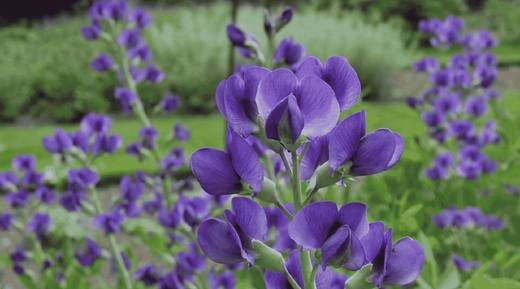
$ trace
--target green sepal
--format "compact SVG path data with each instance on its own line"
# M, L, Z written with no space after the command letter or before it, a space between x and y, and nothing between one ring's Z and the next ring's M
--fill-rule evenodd
M377 287L370 281L367 279L370 277L372 269L373 264L368 264L364 266L358 271L353 275L346 280L345 285L345 289L377 289Z
M256 258L255 264L266 269L279 273L285 273L285 262L283 257L281 253L274 249L257 240L252 240L253 249L257 255L257 260Z

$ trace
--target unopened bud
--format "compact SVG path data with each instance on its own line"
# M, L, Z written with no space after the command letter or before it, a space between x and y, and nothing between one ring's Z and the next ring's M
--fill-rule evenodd
M255 264L266 269L279 273L285 273L285 264L284 259L280 252L272 248L257 240L252 240L253 249L257 255L257 259L255 260Z

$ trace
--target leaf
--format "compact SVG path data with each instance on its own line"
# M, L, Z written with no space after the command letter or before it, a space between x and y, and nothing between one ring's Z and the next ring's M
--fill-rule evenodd
M439 282L438 289L454 289L458 288L461 284L459 273L453 262L449 262L448 266L447 267L441 276Z
M509 268L516 264L520 262L520 252L517 252L517 253L507 260L507 262L502 266L500 267L505 268Z
M520 288L520 282L507 278L496 278L498 279L493 279L493 282L497 288L504 289L516 289Z
M35 281L29 276L24 274L22 275L17 275L20 282L28 289L37 289L37 287Z
M419 240L421 244L423 247L425 255L425 259L427 266L430 270L429 271L430 282L433 287L437 287L438 281L438 272L439 268L432 251L431 244L427 236L421 231L419 233Z
M13 266L13 263L11 258L9 257L11 256L4 255L0 255L0 262L4 263L6 266L11 267Z
M66 280L66 289L79 289L80 285L81 287L82 279L83 275L81 273L77 268L73 268L72 271Z

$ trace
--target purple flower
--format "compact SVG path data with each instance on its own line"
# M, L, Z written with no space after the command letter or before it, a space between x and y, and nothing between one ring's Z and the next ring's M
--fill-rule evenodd
M18 177L14 172L10 171L5 171L7 172L0 173L0 189L9 189L9 187L16 187L18 183Z
M82 119L80 124L82 132L83 130L89 138L94 134L108 134L112 127L112 123L111 119L107 116L100 114L93 113L89 113Z
M335 271L332 271L331 269L332 276L332 280L329 288L332 289L343 289L345 288L345 284L348 278L348 275L344 274L339 274Z
M132 92L130 88L124 87L116 87L115 90L115 97L120 101L122 108L123 112L127 114L131 114L133 111L133 104L138 100L138 96L136 93Z
M141 43L134 47L127 50L126 54L129 60L131 61L135 59L135 58L139 58L142 63L148 62L151 58L152 55L149 47L146 43L142 42Z
M478 97L470 97L466 100L465 107L465 113L470 116L477 117L479 117L483 115L487 112L488 108L488 104L486 99L482 97L476 98Z
M435 167L436 166L441 167L446 169L449 168L453 168L454 166L454 158L453 154L449 152L445 152L438 155L434 160Z
M23 171L32 171L35 169L36 163L36 158L32 155L26 155L20 154L13 158L11 164L14 169L20 172Z
M93 265L93 264L98 258L102 257L102 250L100 246L92 240L89 237L85 238L86 247L82 247L76 250L76 257L78 261L81 265L85 267L89 267Z
M328 58L324 66L319 59L315 57L307 57L297 70L296 75L301 84L307 76L317 76L326 82L333 89L337 102L339 103L340 111L344 111L350 108L358 101L361 91L360 81L356 72L345 58L340 56L333 56ZM314 86L316 90L316 94L319 91L318 86ZM328 118L334 118L335 114L333 114L328 116Z
M266 214L267 220L268 228L273 229L278 233L274 243L272 247L276 250L282 252L288 249L292 250L296 249L296 244L290 237L288 233L288 229L290 221L287 217L279 208L275 207L265 207L264 210ZM294 212L294 208L292 204L289 203L285 204L288 211L292 213Z
M348 173L350 176L361 176L375 174L389 169L398 163L404 149L404 141L400 135L387 129L379 129L367 135L366 135L366 118L365 109L360 112L353 114L344 120L330 133L329 152L329 163L333 173L339 168L351 160L352 164Z
M145 183L139 181L133 180L132 179L129 175L125 175L121 180L119 185L120 191L121 199L127 201L137 201L141 197L144 192L146 186Z
M490 88L486 90L486 91L482 97L483 97L488 100L497 99L501 98L502 96L503 95L499 92Z
M184 127L180 121L176 123L174 129L174 134L175 138L182 142L184 142L188 141L191 135L191 132L189 128L188 127Z
M366 260L373 264L371 281L379 288L383 285L404 285L413 282L419 275L424 264L425 258L424 250L419 242L408 237L404 237L392 244L393 233L391 228L385 232L385 228L384 223L378 221L369 224L369 233L361 239L366 253Z
M450 62L450 67L462 69L466 69L470 64L469 59L467 55L463 55L459 53L457 53L453 55Z
M289 23L292 18L294 13L294 9L291 7L287 7L282 13L281 17L282 23L286 24Z
M152 149L152 150L156 148L156 144L155 142L159 135L156 128L153 126L149 126L147 127L142 127L139 132L139 136L142 140L142 146L145 148Z
M211 204L207 198L199 197L194 197L190 198L186 196L181 196L178 202L180 206L182 220L186 223L191 227L194 228L207 218L210 214L211 208Z
M82 206L81 202L87 199L86 194L84 193L76 193L71 192L64 194L60 199L60 205L70 212L74 212L81 211L82 207Z
M186 165L186 161L184 157L184 149L181 147L175 146L170 153L160 161L159 165L164 173L169 173L167 174L174 175L185 163Z
M21 190L17 192L12 192L5 195L5 201L13 208L21 208L26 206L30 200L30 196L29 192L24 190Z
M80 130L79 130L74 133L75 134L70 133L69 136L70 137L72 141L72 145L77 147L81 149L84 153L88 153L90 152L89 145L89 137L84 131Z
M426 72L424 71L432 72L437 70L440 68L440 64L438 59L434 57L423 57L422 59L412 64L413 68L416 72Z
M257 67L253 66L245 70L242 77L234 75L219 83L216 93L216 100L217 106L222 115L228 120L230 126L238 133L246 137L257 129L258 108L254 98L257 96L257 89L259 84L263 77L270 71L262 67Z
M306 54L306 49L302 44L298 43L293 43L293 38L289 37L282 40L277 49L275 53L275 63L279 63L283 59L286 65L290 66L292 70L296 70L299 66L305 59L307 55Z
M112 135L108 136L103 134L99 134L93 144L91 152L95 155L99 155L103 151L107 153L112 154L116 152L121 146L123 141L121 136L119 135Z
M496 67L492 67L483 65L478 65L475 69L473 73L473 76L476 81L479 82L480 86L485 89L489 88L493 83L497 77L498 75L498 70Z
M232 44L236 46L244 47L246 40L246 36L244 32L234 24L228 24L226 28L227 35Z
M103 53L98 53L98 54L97 58L93 60L90 64L93 69L99 72L104 72L108 70L114 68L115 64L113 60L110 56Z
M433 166L435 167L425 169L423 172L423 174L429 178L431 180L437 180L441 178L444 179L448 179L448 173L446 169L441 167Z
M133 275L133 279L136 280L141 280L147 286L153 285L158 283L159 282L161 278L160 273L159 273L155 264L151 264L153 265L146 265L138 269Z
M138 46L143 41L141 36L140 33L140 29L135 28L137 29L124 29L118 36L117 40L118 44L125 47L132 48Z
M131 142L126 146L125 151L130 155L136 156L137 157L141 160L143 156L140 150L144 148L143 147L140 143L136 142Z
M72 192L86 192L88 186L95 186L98 182L100 178L99 174L87 168L83 168L79 169L71 168L68 173L68 190Z
M487 230L488 231L489 231L493 229L498 231L502 230L505 226L503 221L497 216L493 215L489 215L485 217L484 223Z
M177 259L177 270L185 276L191 276L196 272L200 274L206 267L206 257L198 254L197 244L193 243L189 244L190 252L180 252L177 256L176 261Z
M265 213L259 204L249 198L241 197L234 197L232 201L233 212L228 210L225 211L226 222L214 218L210 218L204 221L200 226L198 232L198 242L203 252L214 262L224 264L231 264L239 262L246 261L253 265L255 261L256 257L252 247L252 240L264 241L267 233L267 221Z
M215 274L214 270L210 270L208 273L207 281L207 285L212 289L235 289L236 287L236 278L234 274L232 272L226 271L222 274L216 275Z
M305 250L312 250L321 248L322 252L322 268L325 269L327 264L337 267L341 266L350 270L359 270L365 263L365 253L360 238L366 235L369 229L368 221L366 215L366 206L361 203L350 203L345 205L338 211L337 207L335 203L322 201L308 205L298 212L294 217L289 226L289 234L291 238Z
M13 262L17 264L21 263L22 262L26 259L27 259L27 255L25 251L17 244L16 243L15 248L16 251L10 254L10 257Z
M41 203L48 204L52 204L56 199L56 192L53 190L45 186L40 186L36 188L35 193L35 198L41 201Z
M461 102L460 97L458 94L454 93L446 93L441 97L435 100L434 99L434 104L435 110L438 114L443 115L447 115L448 113L452 113L455 115L459 114L461 110ZM435 118L430 119L435 122ZM437 126L440 124L436 125Z
M55 128L55 135L51 135L43 137L42 143L45 149L49 152L55 154L62 154L66 151L70 150L72 147L72 142L71 137L60 129Z
M263 186L264 170L254 149L241 137L235 132L228 128L227 139L227 153L213 148L203 148L194 152L190 160L190 166L195 177L199 182L203 190L212 195L225 195L238 193L242 190L243 186L241 182L242 179L252 187L255 193L259 193Z
M159 224L166 228L174 229L175 228L179 225L182 217L182 204L176 203L171 211L169 211L166 207L162 207L159 212L158 217Z
M148 28L151 24L153 20L151 15L144 9L139 7L134 8L130 13L127 19L128 23L136 23L136 26L140 29L144 29Z
M445 68L445 69L435 71L431 74L430 75L430 81L436 86L441 87L445 87L449 85L450 73L451 70L449 68Z
M120 212L118 208L110 213L102 214L95 217L94 216L93 225L96 227L105 231L105 235L114 234L120 234L120 226L124 223L125 219L125 215Z
M33 233L35 233L37 237L40 242L48 233L49 227L50 227L52 223L52 219L50 217L47 213L36 213L31 219L28 224L27 227L27 231Z
M180 97L177 95L173 95L169 92L167 92L162 101L162 109L166 112L173 112L180 106L181 102Z
M304 289L304 284L301 264L300 259L300 253L297 249L290 252L287 263L286 262L285 266L288 272L293 278L300 287ZM275 272L269 270L265 270L265 276L266 289L292 289L293 287L289 282L284 274ZM329 289L332 279L332 274L330 268L326 267L323 271L318 269L316 277L316 288L321 289ZM343 283L343 288L345 286Z
M45 176L43 173L39 173L35 171L26 171L22 179L22 185L26 187L33 185L37 186L42 185L45 181Z
M450 87L458 89L459 88L466 88L470 87L471 83L471 78L468 72L464 69L449 69L447 73L448 73L448 84Z
M152 215L159 211L163 206L162 201L163 203L163 198L162 194L155 192L154 195L155 196L154 200L149 201L144 203L143 208L148 214Z
M440 126L445 123L445 118L443 114L437 111L429 112L431 111L424 111L422 114L422 118L428 126L434 128Z
M481 262L472 262L470 263L468 262L460 256L459 256L455 254L451 254L450 258L457 268L458 269L462 271L468 271L472 269L474 269L480 266L481 264Z
M98 39L101 34L102 30L102 29L98 22L96 21L92 21L91 26L83 26L81 29L81 33L83 37L87 40L94 40Z
M450 125L449 130L451 135L455 136L456 137L460 140L468 140L474 136L475 134L475 126L472 121L464 120L454 120Z
M0 214L0 231L10 231L12 228L12 224L15 218L14 214L10 212L4 212Z
M492 53L488 51L489 52L486 52L481 55L480 56L477 61L477 64L481 65L492 66L497 66L498 62L498 58Z
M162 81L164 79L165 75L163 71L156 67L155 63L151 63L144 69L143 74L144 78L152 83L158 83Z
M125 252L121 251L120 254L121 257L125 266L128 270L131 269L132 265L128 257ZM116 274L114 273L118 273L118 269L116 263L116 259L114 255L111 255L110 264L110 272Z

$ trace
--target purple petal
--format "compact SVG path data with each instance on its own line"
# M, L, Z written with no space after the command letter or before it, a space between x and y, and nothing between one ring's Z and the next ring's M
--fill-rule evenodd
M248 183L253 189L256 194L263 188L264 169L254 149L247 143L248 142L235 132L231 132L230 153L229 152L232 166L238 175ZM223 169L216 167L215 170Z
M271 139L283 141L290 143L295 143L299 137L304 126L304 120L301 112L297 104L296 98L292 93L289 96L281 100L271 112L268 117L265 124L266 136Z
M265 270L264 276L266 289L292 289L292 287L289 283L286 276L285 275L281 273L277 273L269 270Z
M356 152L361 144L361 140L365 134L366 126L366 113L364 108L363 110L351 115L344 120L330 133L329 152L329 163L333 172L338 168L348 162Z
M310 250L320 248L326 240L328 233L336 218L337 208L336 204L332 202L318 202L306 206L295 215L289 226L289 234L292 239L306 250Z
M212 261L223 264L231 264L244 261L242 257L240 248L235 239L230 232L228 224L222 221L212 218L210 218L201 224L198 231L198 241L202 250Z
M345 205L340 208L336 217L336 222L338 222L342 225L348 225L351 231L359 238L365 236L369 231L369 225L367 217L367 208L365 204L353 202Z
M294 250L289 253L288 259L286 264L286 268L290 275L292 276L299 286L303 288L304 283L300 259L300 253L298 250Z
M200 183L203 190L212 195L219 195L232 194L240 192L242 188L240 181L240 178L234 170L229 157L227 153L211 148L203 148L194 152L190 160L190 166L194 175Z
M310 179L318 167L323 164L329 160L329 145L330 133L319 137L310 143L309 147L301 163L301 180L306 181Z
M324 66L322 79L328 84L330 85L340 106L340 110L343 111L350 108L358 101L361 91L360 81L356 72L345 58L340 56L331 56L326 62Z
M352 158L353 164L350 173L353 176L359 176L375 174L386 170L396 151L396 139L393 133L387 129L380 129L365 136L362 140L359 148Z
M43 137L42 143L44 147L48 152L56 154L61 153L61 147L58 143L55 137L56 136L50 135Z
M383 280L383 284L404 285L413 282L419 275L424 264L425 258L424 251L420 243L408 237L404 237L396 242L393 247L392 253L388 260L386 268L386 274Z
M383 244L385 231L384 232L385 227L384 223L380 221L377 221L369 224L369 232L364 236L360 240L363 245L365 251L366 259L365 261L368 263L373 261L379 252Z
M258 106L258 110L263 119L266 120L271 112L278 103L281 100L294 92L297 87L297 79L293 72L287 69L278 69L269 73L260 81L256 97L256 102Z
M259 204L253 200L249 198L243 197L236 197L232 199L232 207L234 212L236 216L236 221L238 225L243 231L245 233L254 239L264 242L267 231L267 220L265 212Z
M307 76L316 76L320 78L322 78L323 74L323 67L321 61L317 58L313 56L309 56L309 57L305 59L305 61L301 64L296 72L296 75L298 78L300 80Z
M329 85L319 78L314 76L308 76L301 80L296 95L298 103L304 118L305 124L302 134L312 139L325 134L332 130L336 125L340 115L339 105L334 96L334 92Z
M393 133L396 141L396 147L393 155L392 158L387 166L387 170L393 167L399 161L402 154L404 150L405 146L404 140L403 139L399 134L395 133Z
M245 94L245 90L244 81L239 76L233 75L227 81L224 91L224 96L225 112L230 125L234 130L245 136L249 135L255 130L257 110L253 100L249 99Z

